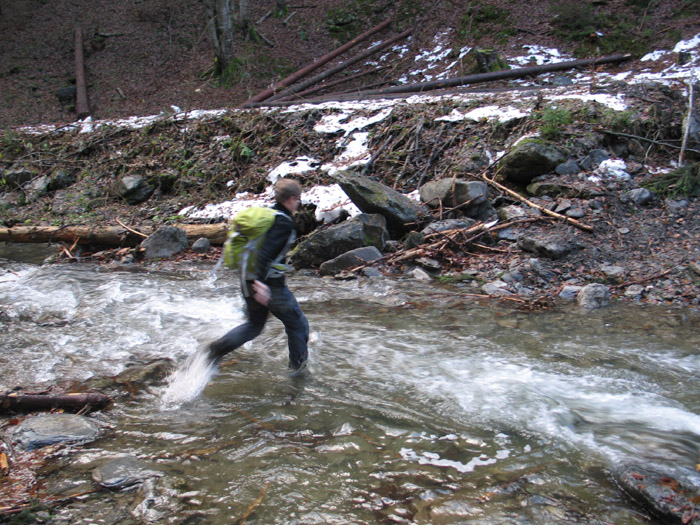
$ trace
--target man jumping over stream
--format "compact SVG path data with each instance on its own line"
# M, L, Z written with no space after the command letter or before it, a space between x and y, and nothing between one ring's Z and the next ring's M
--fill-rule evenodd
M307 346L309 334L309 324L296 299L286 284L284 260L296 237L296 233L292 217L300 205L302 189L297 181L286 179L280 179L275 186L275 197L276 203L272 209L276 212L274 222L266 234L255 254L254 272L250 273L245 262L241 264L241 291L246 304L246 321L209 345L209 356L212 362L216 363L225 355L258 336L262 332L270 312L284 324L288 340L290 375L295 376L301 374L305 368L308 356Z

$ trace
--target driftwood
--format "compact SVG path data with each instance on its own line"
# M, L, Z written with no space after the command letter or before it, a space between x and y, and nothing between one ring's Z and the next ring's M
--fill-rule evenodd
M88 101L85 76L82 31L78 26L75 30L75 40L76 94L76 112L79 118L83 118L91 114Z
M22 412L40 410L48 410L56 408L71 410L80 410L87 406L97 410L105 407L111 403L111 398L104 394L96 392L82 393L45 394L10 392L11 393L0 394L0 413L21 411Z
M60 242L84 244L111 247L136 246L142 242L144 235L149 235L155 231L151 226L141 233L121 226L70 226L60 227L38 226L16 226L11 228L0 228L0 242L31 243L41 243ZM226 238L227 225L223 223L216 224L194 225L177 225L186 232L189 241L202 237L207 238L213 244L223 244Z
M261 102L271 97L274 93L283 88L290 85L309 73L315 70L379 31L387 27L391 23L390 19L385 21L348 42L330 53L325 55L315 62L301 69L277 83L273 86L259 93L250 99L250 102Z
M560 214L546 208L538 205L514 191L489 178L484 174L482 174L482 179L487 183L491 185L521 202L540 211L545 214L558 219L566 221L578 228L587 232L591 233L594 231L592 227L574 219Z
M289 88L269 98L269 102L280 101L290 96L308 88L362 60L382 50L398 41L402 40L411 34L412 30L407 30L392 38L357 55L340 64L321 73L307 80Z

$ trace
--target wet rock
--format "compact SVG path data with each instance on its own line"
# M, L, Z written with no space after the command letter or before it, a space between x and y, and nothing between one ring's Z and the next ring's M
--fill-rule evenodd
M367 267L362 270L362 273L365 277L372 278L382 277L383 275L381 271L376 268L372 267Z
M420 268L414 268L413 270L409 272L409 275L415 279L421 281L428 281L432 280L432 277L424 270Z
M172 226L165 226L160 228L141 243L141 248L145 249L144 257L148 259L159 258L166 258L181 252L187 248L187 239L186 232L182 229Z
M441 264L437 261L431 258L427 257L420 257L415 260L416 264L429 271L439 271L441 268Z
M125 200L128 204L138 204L147 201L155 190L154 186L150 185L144 177L136 175L131 175L121 178L118 182L116 186L117 195Z
M507 288L508 284L502 280L498 280L484 284L481 288L482 292L491 296L500 296L513 295Z
M608 287L599 283L593 283L583 287L576 296L577 303L583 308L592 309L603 307L608 305L610 301L610 293Z
M92 479L101 486L111 489L123 489L141 483L147 479L162 476L162 473L150 469L147 465L132 457L123 457L111 460L104 464L96 468L92 472Z
M373 246L367 246L354 249L322 263L319 268L320 275L334 275L343 270L368 262L373 261L382 257L382 252Z
M555 146L548 144L529 140L522 142L513 148L500 164L501 171L508 181L519 184L528 184L536 177L553 171L560 163L567 161L561 150Z
M115 381L120 384L127 384L133 386L144 386L162 381L173 368L173 361L169 359L156 359L145 363L131 366L123 371L116 377Z
M308 268L318 266L322 263L354 249L369 246L373 246L381 251L385 244L388 234L386 228L386 221L382 215L376 214L362 214L343 223L331 226L327 228L318 230L303 238L290 254L288 262L297 268Z
M688 486L680 480L675 479L666 473L634 465L627 465L615 469L612 473L613 479L625 493L644 509L660 519L665 523L671 523L695 525L700 524L700 520L694 500L697 496L697 487Z
M100 432L100 427L87 417L70 414L51 414L31 417L22 422L15 431L13 439L21 449L29 451L56 444L75 444L89 442L97 438Z
M335 179L351 200L361 211L367 214L380 214L385 217L389 228L398 231L405 231L408 223L414 223L419 217L420 207L416 202L389 187L364 176L354 174L347 171L336 174Z
M205 253L209 252L211 245L210 241L206 238L199 238L194 242L192 246L192 250L198 253Z

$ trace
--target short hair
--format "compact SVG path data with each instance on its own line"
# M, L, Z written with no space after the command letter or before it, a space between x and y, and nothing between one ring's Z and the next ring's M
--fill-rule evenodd
M302 187L296 180L281 178L276 184L274 190L275 194L275 198L278 203L283 203L292 196L301 197L302 191Z

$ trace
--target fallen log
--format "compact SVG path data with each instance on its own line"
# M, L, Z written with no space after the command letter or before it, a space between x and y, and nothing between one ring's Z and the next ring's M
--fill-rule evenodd
M90 115L90 110L88 101L85 77L82 30L76 26L75 33L75 57L76 79L76 113L79 118L83 118Z
M319 74L307 80L289 88L269 98L269 102L280 101L292 95L304 90L341 71L352 65L405 38L411 34L412 30L407 30L394 37L355 56L342 63ZM245 104L244 107L252 107Z
M631 59L632 55L617 55L592 59L583 59L557 63L476 74L453 78L413 84L402 85L376 90L361 90L353 95L363 98L368 96L415 93L494 81L501 80L506 80L540 75L546 73L576 68L622 62Z
M110 247L126 247L139 245L143 240L144 235L149 235L155 231L154 227L143 228L140 233L122 226L66 226L62 227L42 226L16 226L9 228L0 228L0 242L29 243L42 243L61 242ZM226 238L227 227L225 223L195 225L189 224L176 226L185 231L190 242L202 237L207 238L213 244L219 245L223 244Z
M290 75L273 86L259 93L250 99L250 102L261 102L271 97L274 93L283 88L290 85L299 79L330 61L369 37L385 28L392 22L389 18L385 21L355 38L331 52L325 55L315 62L301 69Z
M96 392L80 393L45 394L10 392L11 393L0 394L0 413L13 412L22 412L40 410L62 409L69 410L79 410L89 406L94 409L100 409L105 407L112 402L111 398L104 394Z

